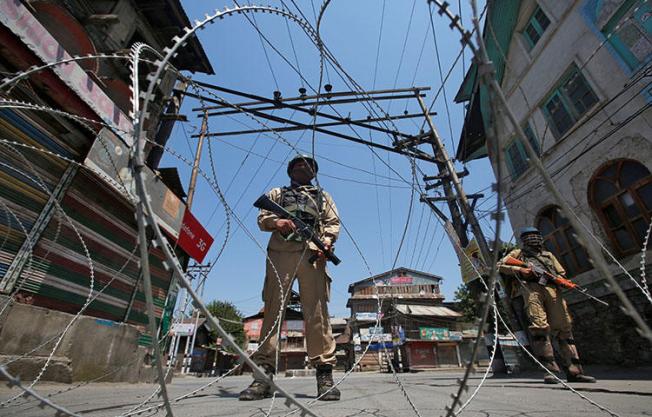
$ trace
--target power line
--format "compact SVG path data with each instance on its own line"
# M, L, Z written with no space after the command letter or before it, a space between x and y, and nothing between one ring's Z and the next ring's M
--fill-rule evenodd
M413 0L413 2L409 18L408 25L406 32L398 65L393 84L393 88L396 88L400 72L403 62L406 49L407 43L411 29L414 12L416 4L416 0ZM392 100L389 100L387 107L387 113L389 113L391 108Z
M245 12L244 17L250 22L257 32L259 37L260 42L271 74L272 76L277 90L281 90L280 89L276 75L274 71L268 54L267 49L263 40L263 36L258 26L255 15L252 15L251 18ZM250 1L246 2L251 5ZM287 19L286 20L287 23Z
M437 38L432 12L432 7L430 3L428 3L430 21L432 30L435 49L436 55L436 59L442 88L444 101L447 117L450 138L452 146L453 154L454 156L456 154L456 150L455 141L453 136L453 132L451 119L447 96L441 63L441 59L439 51ZM462 54L464 50L462 47Z
M384 22L385 9L386 5L386 0L383 0L382 5L381 17L379 33L377 47L373 79L372 85L372 89L375 89L377 77L377 73L380 53L380 48L382 37Z
M423 39L418 58L417 63L415 67L414 73L412 78L411 85L415 85L416 79L422 58L426 43L430 30L430 24L426 22L426 31ZM407 106L408 102L406 101L405 111L406 109L407 111ZM419 127L415 124L417 131L419 131Z

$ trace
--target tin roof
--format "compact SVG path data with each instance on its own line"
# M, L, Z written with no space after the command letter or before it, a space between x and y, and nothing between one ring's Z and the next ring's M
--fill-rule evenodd
M174 36L182 36L184 28L192 26L179 0L141 0L133 2L135 8L138 9L151 25L154 31L162 38L161 41L164 46L168 46ZM192 36L184 47L180 48L177 56L171 61L177 68L194 72L200 72L208 74L214 74L214 71L204 50L197 36Z
M443 277L436 275L404 267L399 267L388 271L386 271L368 278L361 280L355 282L350 284L348 291L352 293L353 292L353 288L359 285L381 279L385 277L388 277L395 273L398 274L409 273L426 278L439 282L444 279Z
M440 317L462 317L462 314L454 311L446 307L435 306L411 305L399 304L395 306L396 310L403 314L408 315L417 316Z

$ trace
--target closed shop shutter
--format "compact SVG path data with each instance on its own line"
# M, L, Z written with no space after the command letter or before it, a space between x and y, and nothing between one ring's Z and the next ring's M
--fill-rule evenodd
M377 371L381 369L380 361L379 356L379 352L375 351L368 350L359 362L359 369L362 371ZM360 358L360 354L356 354L356 360ZM364 345L363 348L364 351Z
M9 144L4 142L0 144L0 287L5 292L11 292L15 287L12 277L6 276L8 270L33 227L41 212L46 205L50 194L56 187L69 164L69 162L55 156L23 146ZM61 143L49 129L44 127L44 121L31 113L2 109L0 113L0 138L6 141L11 141L50 151L63 156L74 159L79 157L79 151Z
M410 369L429 368L437 367L438 366L435 343L431 342L423 342L411 341L406 347L409 358L409 365Z
M456 367L460 365L459 364L457 355L456 344L447 344L439 343L437 346L437 354L438 358L439 366L452 366Z
M75 314L84 304L88 296L92 275L94 290L98 291L108 284L107 288L88 307L83 314L141 325L147 324L145 299L139 277L137 238L137 228L133 213L133 208L119 198L116 193L87 171L82 170L77 175L62 201L61 206L83 239L83 244L69 223L55 215L36 246L34 253L35 269L22 273L25 279L24 290L33 293L35 304ZM151 249L150 254L150 264L156 317L161 318L170 284L171 273L166 271L162 263L164 256L159 249ZM126 316L135 288L136 292L128 317ZM85 251L90 253L92 269Z

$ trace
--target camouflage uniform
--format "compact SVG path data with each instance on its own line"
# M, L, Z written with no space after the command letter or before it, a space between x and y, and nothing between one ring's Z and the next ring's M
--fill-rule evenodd
M551 283L543 285L533 278L525 278L521 276L521 268L517 266L505 265L503 259L499 264L499 270L503 274L521 278L513 287L513 295L521 295L525 303L526 312L530 322L529 330L532 336L532 350L535 355L551 372L559 372L559 368L555 360L551 337L556 337L559 345L559 353L565 373L571 379L583 373L579 360L578 354L572 334L572 319L569 313L567 305L563 298L561 289ZM565 276L565 270L551 252L543 251L535 255L515 248L506 257L512 257L540 267L555 275Z

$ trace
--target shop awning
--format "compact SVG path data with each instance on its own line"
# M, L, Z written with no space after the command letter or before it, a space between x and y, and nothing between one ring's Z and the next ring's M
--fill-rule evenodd
M395 306L396 310L403 314L417 316L442 317L450 317L454 318L461 317L463 315L446 307L440 306L432 306L410 305L402 305L400 304Z

